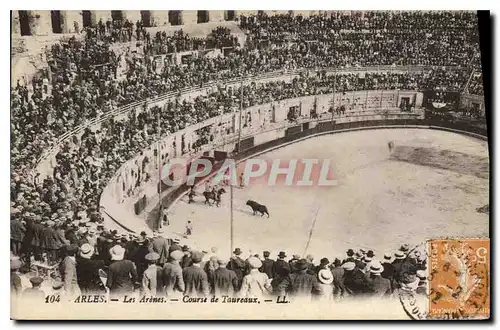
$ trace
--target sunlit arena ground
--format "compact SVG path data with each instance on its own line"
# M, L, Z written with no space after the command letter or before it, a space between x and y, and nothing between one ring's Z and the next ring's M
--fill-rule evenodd
M257 182L246 187L234 189L234 247L240 247L245 252L258 253L261 257L263 250L271 251L273 258L280 251L286 251L288 255L310 253L318 260L322 257L342 257L348 248L371 248L379 255L394 250L404 243L416 245L430 237L489 237L489 216L476 210L489 203L488 142L457 134L443 131L423 129L382 129L341 133L311 138L258 156L265 159L277 159L306 158L331 159L331 170L338 182L336 186L320 187L269 186L264 182ZM169 209L170 225L166 229L166 233L184 233L187 220L193 223L193 234L185 242L199 249L219 248L219 256L230 257L230 193L223 195L221 207L204 205L203 187L199 186L195 204L187 204L187 195ZM252 215L251 207L244 205L249 198L269 207L270 218ZM388 141L394 141L395 148L390 155Z

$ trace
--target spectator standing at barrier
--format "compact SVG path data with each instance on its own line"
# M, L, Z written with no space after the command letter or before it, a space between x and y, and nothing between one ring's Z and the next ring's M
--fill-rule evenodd
M134 290L134 286L138 278L135 266L130 260L123 260L125 250L119 245L115 245L110 251L112 263L109 267L109 269L106 286L109 288L111 297L120 297L128 294L132 294Z
M286 256L286 252L280 251L278 255L278 258L274 264L273 277L273 278L279 274L284 274L285 272L280 269L285 269L289 275L291 272L290 264L285 260Z
M390 296L391 292L391 284L389 280L381 276L384 269L382 265L377 261L370 264L369 274L370 274L368 278L369 286L371 290L371 296L377 298L381 298Z
M209 286L207 276L200 265L201 261L202 263L203 253L199 251L192 251L191 256L193 264L190 266L183 269L183 277L185 285L185 290L184 294L193 297L205 297L209 295Z
M154 236L151 242L150 248L150 252L156 252L159 256L157 263L160 267L163 267L168 258L169 244L168 240L157 232L154 232L153 235Z
M262 262L262 267L258 270L266 274L270 279L273 278L273 270L275 261L269 258L270 256L270 252L268 251L264 251L263 253L264 259Z
M297 298L311 299L313 293L316 293L319 289L317 278L316 276L307 273L308 267L308 263L306 259L299 259L294 265L295 273L290 274L290 283L287 289L287 295Z
M324 268L318 271L318 290L314 296L315 299L321 301L332 301L334 297L333 293L335 289L333 285L333 275L329 268Z
M218 268L214 271L213 280L210 284L214 295L217 296L227 295L231 297L238 291L239 285L239 280L235 272L226 268L227 260L219 259L217 260Z
M21 252L21 246L25 236L26 229L20 220L12 216L11 219L10 224L11 246L11 250L16 256L20 256Z
M157 261L159 260L160 256L157 252L151 252L146 255L145 258L148 264L148 268L144 271L142 281L141 291L143 295L148 296L155 296L162 293L160 288L163 288L162 281L162 268L156 265Z
M245 272L246 262L239 256L243 253L242 252L240 248L235 248L234 252L233 250L233 255L227 265L227 269L234 271L238 279L239 283L238 289L240 288Z
M166 292L167 297L175 297L181 295L185 290L185 285L183 277L183 271L180 265L180 261L184 256L183 252L179 250L176 250L171 252L169 256L169 260L164 266L162 272L162 278L165 294Z
M64 291L67 296L71 298L76 296L80 294L80 289L78 285L77 271L76 266L76 255L78 251L78 246L73 244L72 244L67 247L66 252L67 255L61 263L61 273L62 281L64 284Z
M271 282L268 277L265 273L261 273L258 269L263 265L260 259L252 256L248 260L248 264L250 268L250 273L243 278L240 292L239 293L240 297L255 298L262 298L272 293L272 289Z
M105 294L106 290L99 274L99 270L105 270L104 260L93 259L95 248L89 244L85 244L80 247L79 255L76 258L76 270L78 282L82 294Z

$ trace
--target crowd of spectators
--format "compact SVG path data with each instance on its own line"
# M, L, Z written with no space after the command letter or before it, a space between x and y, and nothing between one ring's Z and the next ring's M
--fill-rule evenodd
M181 30L171 36L159 31L152 37L142 23L131 23L99 22L96 28L86 28L86 36L82 41L75 38L53 45L48 55L49 70L27 82L13 86L11 104L11 229L12 251L29 265L32 257L40 261L43 249L49 251L47 260L55 264L64 256L58 250L72 243L72 233L85 236L100 225L99 201L102 190L119 166L158 139L185 127L239 108L241 91L237 88L226 88L222 84L211 92L188 101L176 97L169 100L163 108L153 107L138 114L133 112L123 120L106 119L97 132L87 129L80 138L74 137L61 145L52 177L44 178L32 171L42 152L53 145L62 134L123 105L191 87L200 87L208 83L283 70L314 69L288 82L282 81L254 82L244 86L244 107L302 96L329 93L340 91L387 89L461 91L471 75L467 65L478 49L475 14L460 12L427 13L413 12L394 13L369 12L349 16L337 14L295 17L289 15L241 17L240 26L247 34L247 43L241 47L228 28L217 27L206 39L191 38ZM211 48L234 47L232 53L215 57L193 56L180 63L168 63L158 73L151 58L155 55ZM331 67L391 65L395 64L421 64L439 66L428 70L418 71L382 71L363 74L348 72L333 74L325 69ZM143 54L116 54L112 49L113 43L134 40L144 41ZM482 93L482 84L477 75L473 75L468 88L471 93ZM126 63L126 72L120 76L119 69L122 62ZM158 117L162 124L158 133Z
M187 296L191 298L220 297L229 302L253 302L257 299L269 299L286 296L289 300L300 299L335 302L352 298L367 298L390 299L397 296L397 291L401 290L426 295L427 277L427 256L419 250L410 250L406 243L396 251L379 256L371 250L347 250L344 258L338 256L331 261L325 256L318 261L310 254L303 257L295 254L290 257L282 250L274 258L269 251L264 251L262 256L236 248L229 260L220 258L216 247L200 251L181 244L179 239L171 240L157 234L149 238L144 231L139 235L126 234L120 235L115 231L107 231L100 225L96 226L86 220L77 221L53 229L54 224L27 224L25 234L35 237L39 231L53 232L53 237L60 237L64 248L49 247L42 242L37 246L33 246L36 258L43 256L51 260L57 255L63 258L60 266L61 280L50 280L51 288L41 289L42 278L34 276L30 278L33 288L23 289L20 275L29 271L18 257L11 258L11 292L14 297L28 297L42 301L47 294L59 291L65 298L74 299L81 294L109 294L111 298L135 297L178 298ZM27 250L22 242L21 251Z

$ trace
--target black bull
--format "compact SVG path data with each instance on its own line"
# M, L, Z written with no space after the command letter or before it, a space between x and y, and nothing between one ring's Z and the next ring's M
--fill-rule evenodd
M266 213L269 218L270 216L266 206L258 203L252 200L248 200L245 205L249 205L252 209L254 216L257 212L261 213L261 217L262 216Z

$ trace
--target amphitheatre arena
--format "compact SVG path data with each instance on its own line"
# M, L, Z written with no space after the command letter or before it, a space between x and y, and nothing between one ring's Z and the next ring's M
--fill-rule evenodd
M126 295L194 294L165 284L154 288L145 273L150 268L176 264L182 273L196 265L233 270L238 277L234 295L251 295L241 291L242 278L257 268L273 283L274 297L288 276L303 271L321 282L320 274L344 273L328 289L336 302L349 297L393 298L403 289L426 292L428 266L426 253L418 255L411 248L431 238L461 237L489 238L490 171L487 119L489 109L484 99L482 56L479 46L478 13L463 11L418 12L328 11L221 11L17 10L11 12L12 37L11 120L11 268L13 297L22 297L27 288L40 281L43 294L61 291L70 296L82 291L106 296L125 293L113 281L113 264L131 262ZM194 185L167 186L164 179L182 179L194 160L208 160L217 170L225 160L234 159L240 172L246 159L327 159L336 185L322 187L272 186L260 178L245 186L211 186L212 172ZM347 285L355 276L382 276L382 260L388 269L404 261L412 266L385 276L391 287L381 294L370 279L361 289ZM274 261L284 251L289 274L261 270L265 250ZM195 293L206 297L216 291L211 272L203 267L207 285ZM253 215L248 199L266 206L271 216ZM63 269L74 257L80 280ZM185 160L188 166L165 171L175 158ZM299 295L288 287L282 295ZM168 283L169 276L156 274ZM305 266L295 270L295 262ZM305 296L318 295L310 290Z
M448 237L477 237L488 236L489 222L487 215L479 213L475 210L489 202L488 157L487 142L475 138L444 131L421 129L381 129L377 130L356 131L315 137L262 154L258 158L269 159L311 158L330 159L332 168L339 185L331 187L310 187L268 186L266 182L256 182L247 187L235 189L234 198L234 246L250 249L256 253L266 250L277 252L283 250L304 256L315 213L317 218L307 252L315 255L341 255L349 248L371 248L380 254L396 249L404 241L415 246L429 238ZM201 196L196 204L187 204L187 195L171 207L171 231L183 233L186 219L191 220L195 228L192 239L199 246L216 246L229 253L230 221L229 194L224 196L221 208L206 206ZM267 205L271 214L270 218L252 215L251 209L244 203L249 199L254 199ZM387 141L396 141L396 150L390 155L387 147ZM460 167L449 166L449 157L455 162L460 162Z

